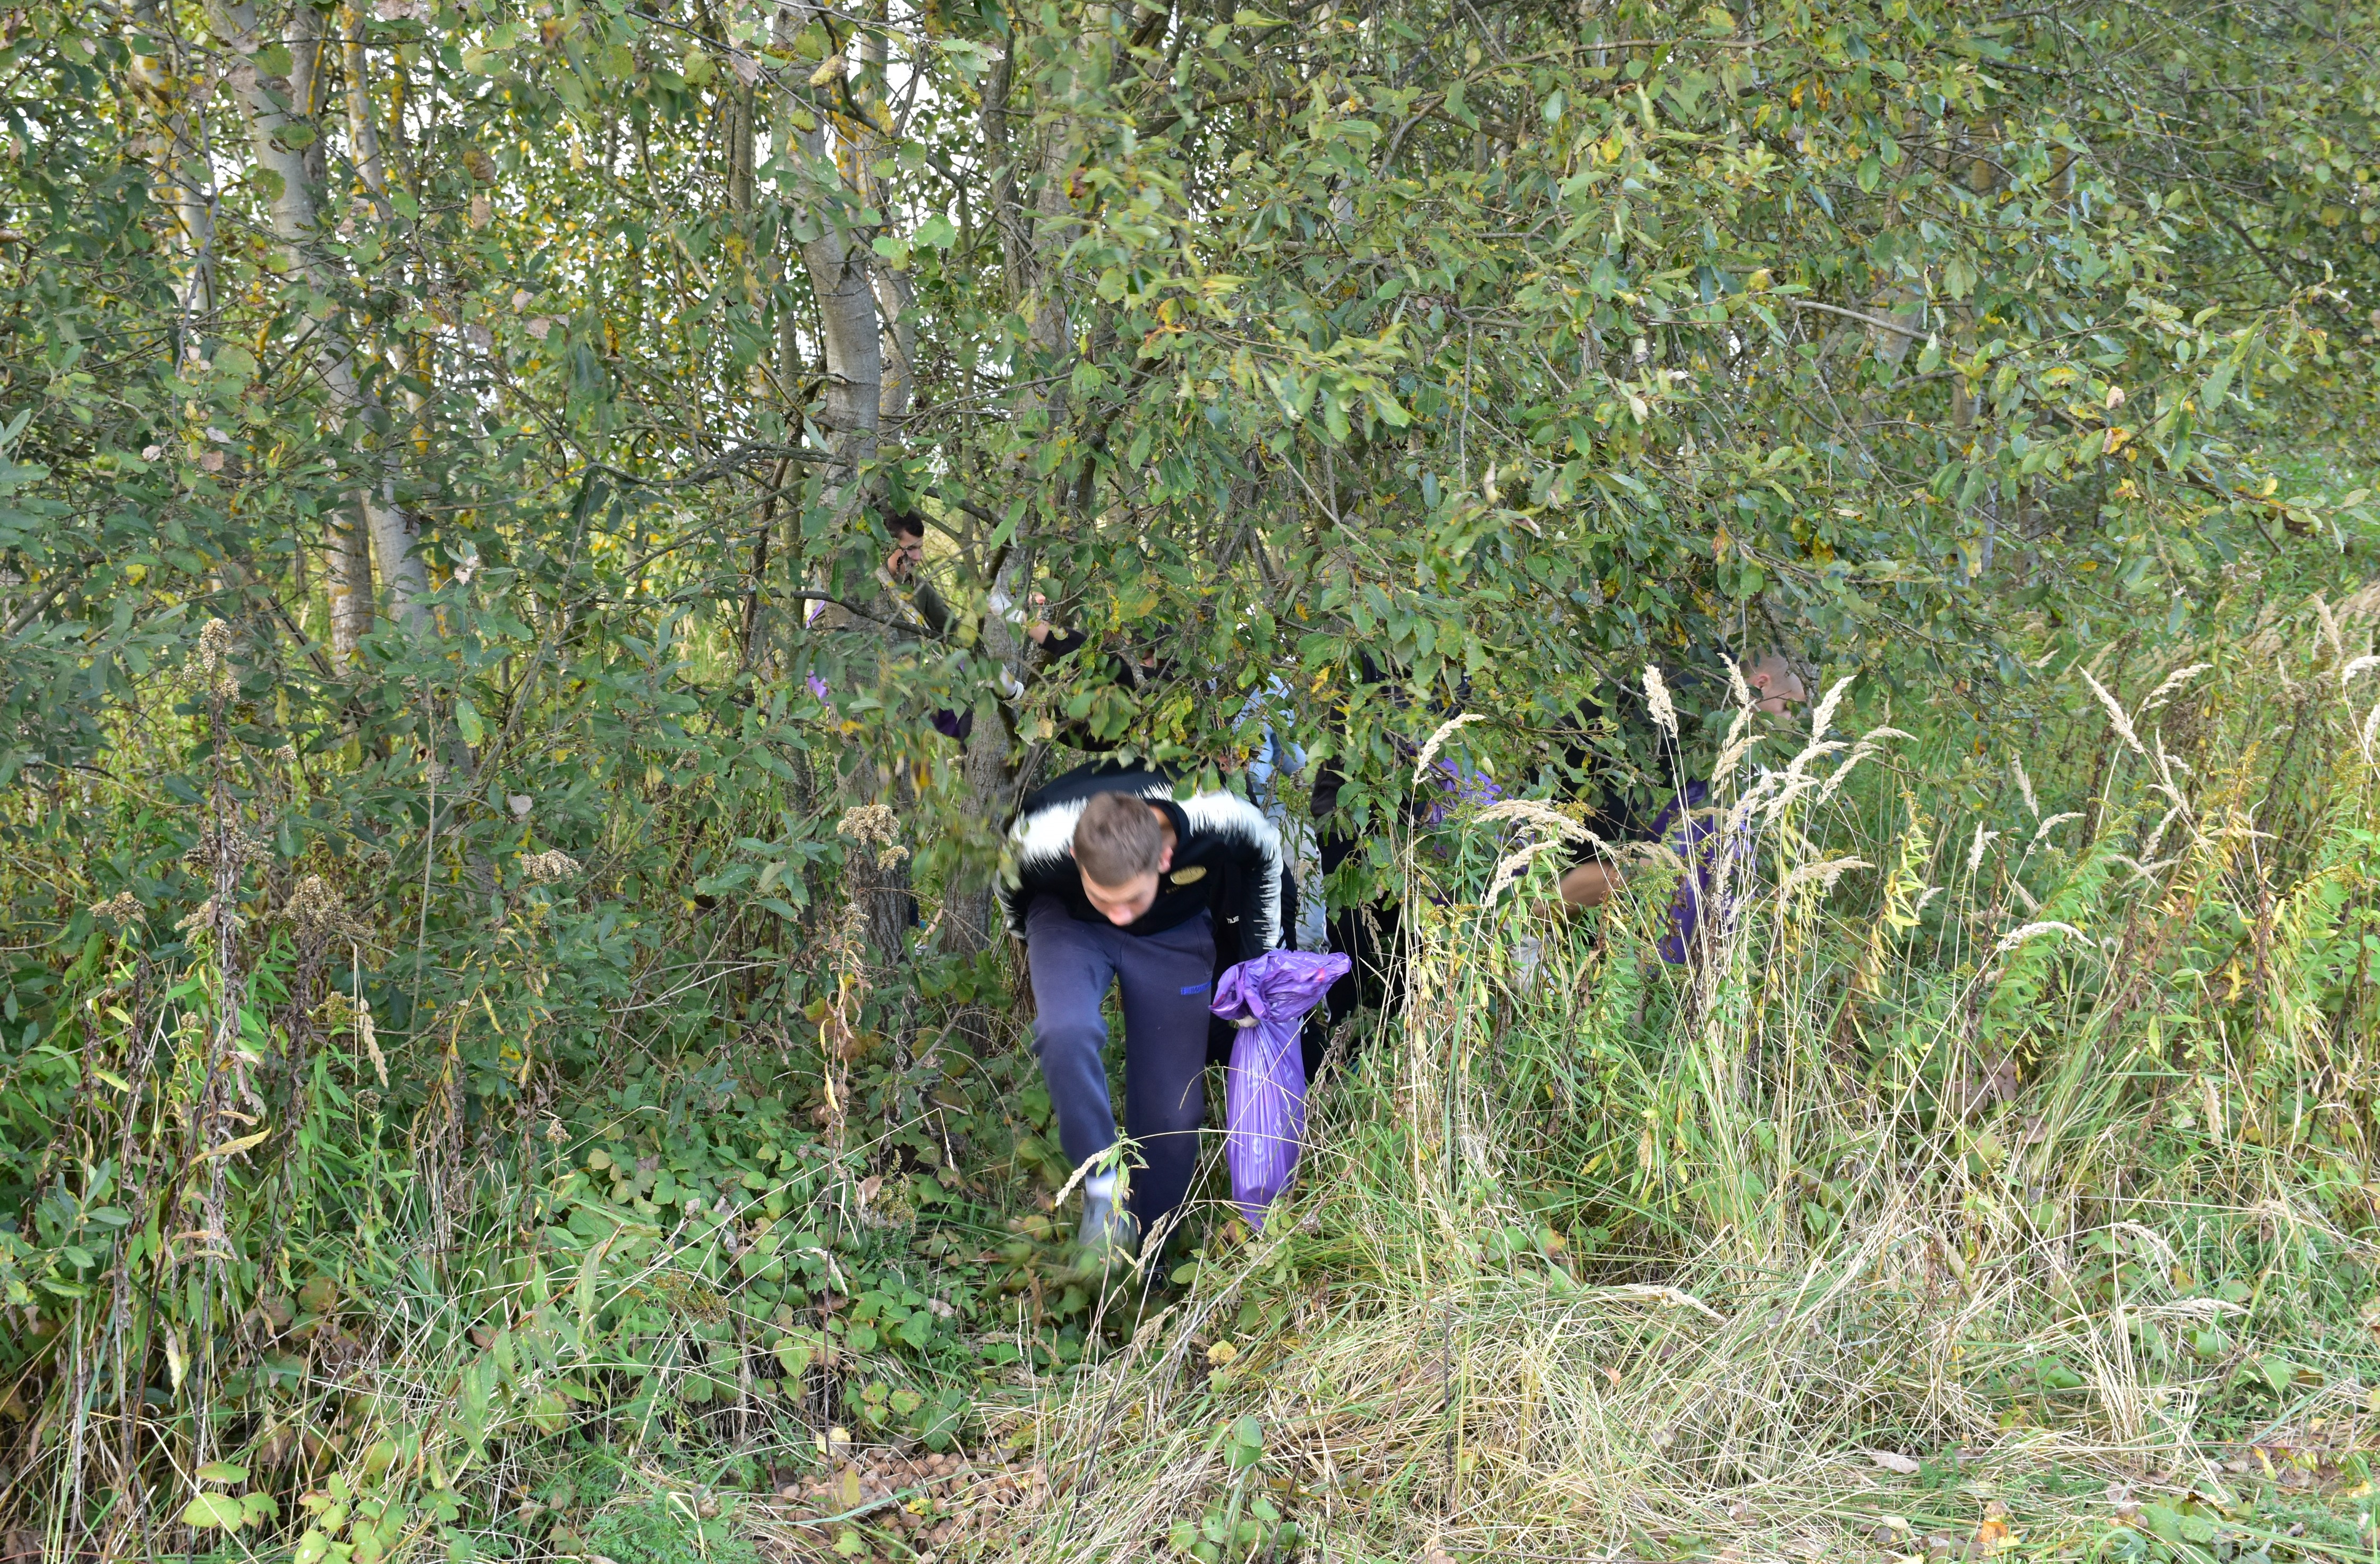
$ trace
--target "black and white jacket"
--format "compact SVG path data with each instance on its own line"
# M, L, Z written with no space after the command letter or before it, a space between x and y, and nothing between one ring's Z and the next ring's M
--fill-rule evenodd
M1176 837L1172 857L1151 908L1123 932L1147 936L1174 927L1206 909L1214 915L1219 969L1278 947L1295 916L1295 887L1287 875L1279 833L1258 809L1234 794L1211 791L1177 802L1172 780L1155 771L1102 764L1082 767L1059 778L1026 797L1010 831L1011 869L1002 875L999 892L1011 933L1023 937L1027 910L1042 895L1061 900L1072 916L1089 922L1106 921L1086 898L1072 851L1074 830L1090 796L1118 791L1142 796L1167 814Z

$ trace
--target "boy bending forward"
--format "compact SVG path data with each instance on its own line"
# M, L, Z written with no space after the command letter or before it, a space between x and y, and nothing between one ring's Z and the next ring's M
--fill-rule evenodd
M1086 1174L1080 1243L1095 1255L1129 1251L1144 1231L1155 1231L1184 1199L1197 1158L1213 979L1223 968L1278 946L1290 898L1279 835L1259 810L1236 795L1216 791L1176 802L1170 780L1153 771L1087 767L1064 775L1027 798L1010 833L1016 879L1001 889L1009 928L1026 940L1036 1007L1035 1045L1066 1157L1078 1168L1113 1147L1118 1138L1102 1056L1107 1033L1100 1008L1111 985L1120 986L1125 1033L1125 1127L1146 1162L1130 1179L1129 1210L1118 1208L1113 1170Z

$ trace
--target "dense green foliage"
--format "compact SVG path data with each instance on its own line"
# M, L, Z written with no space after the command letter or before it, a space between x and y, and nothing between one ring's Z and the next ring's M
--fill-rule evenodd
M1772 768L1718 789L1749 834L1742 871L1757 889L1691 979L1641 955L1666 915L1667 878L1631 892L1590 937L1492 891L1512 846L1480 815L1414 847L1434 900L1395 1057L1325 1097L1324 1170L1260 1240L1203 1250L1197 1288L1167 1330L1111 1354L1036 1433L1045 1461L1072 1481L1013 1534L1020 1558L1120 1558L1161 1534L1185 1557L1247 1557L1255 1497L1343 1557L1733 1557L1793 1550L2176 1561L2317 1556L2368 1546L2374 1435L2372 1109L2365 1073L2380 1020L2368 683L2342 701L2338 674L2373 633L2370 593L2335 641L2312 614L2141 685L2111 716L2081 681L2072 712L1978 762L1852 725L1840 767L1815 733L1764 734ZM1261 1436L1255 1462L1224 1448L1244 1424Z
M1527 1219L1571 1235L1566 1285L1663 1275L1721 1240L1727 1265L1830 1264L1890 1203L1842 1168L1896 1170L1998 1241L2119 1243L2155 1201L2312 1212L2321 1265L2363 1263L2371 734L2338 701L2372 634L2365 599L2308 652L2300 604L2369 576L2380 20L2355 6L1568 5L863 6L485 0L67 3L0 13L0 1526L119 1557L269 1537L306 1557L729 1546L733 1504L630 1499L648 1480L748 1490L828 1437L1034 1448L1014 1408L1121 1343L1237 1239L1125 1303L1066 1269L1049 1194L1065 1181L983 895L1014 790L1096 741L1231 777L1265 721L1341 767L1369 848L1328 890L1338 906L1418 872L1470 909L1500 843L1401 838L1415 746L1460 709L1456 749L1519 792L1572 797L1574 729L1666 664L1719 748L1727 658L1777 647L1922 740L1922 757L1828 786L1861 868L1828 891L1879 930L1750 925L1792 955L1758 981L1637 968L1616 912L1600 955L1543 930L1563 995L1405 1016L1338 1112L1362 1200L1435 1201L1394 1110L1495 1038L1497 1134L1550 1170ZM2204 647L2226 680L2173 753L2105 737L2079 664L2130 703ZM1973 829L2032 834L2005 794L2015 754L2091 835L1937 898ZM1210 1452L1243 1476L1139 1534L1289 1524L1246 1473L1280 1470L1237 1402ZM2298 1294L2190 1395L2243 1407L2241 1364L2364 1373L2342 1346L2291 1359ZM1324 1226L1317 1258L1263 1273L1285 1320L1306 1277L1400 1276L1358 1228ZM944 624L880 570L896 507L924 514ZM2027 1347L1977 1404L2093 1418ZM2107 965L2033 941L1975 988L2011 919L2119 940ZM1791 812L1764 824L1764 884L1814 862ZM1824 1058L1822 1154L1779 1141ZM1838 1444L1894 1436L1891 1412L1795 1426ZM1514 933L1481 925L1449 947L1465 983ZM2177 1142L2173 1101L2264 1137ZM1093 643L1053 660L1025 632L1037 609ZM2153 838L2150 785L2204 801ZM2188 896L2147 844L2189 836ZM1791 1048L1745 1045L1763 1014L1795 1016ZM1906 1433L1978 1437L1971 1407ZM1623 764L1646 725L1591 732ZM2107 987L2136 955L2155 996Z

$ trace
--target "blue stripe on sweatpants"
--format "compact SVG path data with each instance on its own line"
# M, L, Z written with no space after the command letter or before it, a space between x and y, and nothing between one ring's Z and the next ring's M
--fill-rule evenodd
M1101 1054L1108 1036L1100 1007L1110 986L1120 983L1125 1034L1125 1128L1148 1163L1131 1173L1131 1208L1148 1232L1182 1204L1195 1171L1204 1112L1203 1074L1207 1055L1214 941L1209 914L1157 935L1133 936L1112 926L1076 920L1056 898L1043 896L1026 910L1026 941L1036 1009L1035 1045L1066 1156L1076 1166L1115 1144L1116 1127Z

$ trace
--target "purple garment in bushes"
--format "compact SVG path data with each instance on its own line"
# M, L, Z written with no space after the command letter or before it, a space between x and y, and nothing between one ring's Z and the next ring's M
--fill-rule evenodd
M1442 824L1463 806L1483 806L1502 801L1504 794L1500 787L1486 773L1463 767L1451 758L1437 759L1423 785L1434 789L1438 795L1422 818L1422 824L1431 829Z
M1298 1159L1305 1123L1305 1072L1300 1047L1301 1021L1352 964L1349 955L1275 950L1232 966L1218 982L1210 1009L1216 1016L1239 1024L1226 1080L1226 1151L1234 1201L1253 1226L1261 1231L1265 1209L1286 1185Z
M1696 948L1696 938L1706 914L1717 915L1714 939L1723 938L1734 910L1735 896L1714 893L1720 845L1713 840L1719 827L1707 807L1710 794L1707 783L1694 780L1654 820L1650 834L1682 857L1687 865L1668 913L1670 931L1657 946L1662 960L1672 964L1684 964ZM1751 848L1748 830L1740 830L1732 847L1739 863L1731 879L1740 877Z

